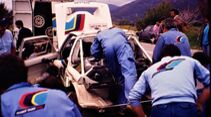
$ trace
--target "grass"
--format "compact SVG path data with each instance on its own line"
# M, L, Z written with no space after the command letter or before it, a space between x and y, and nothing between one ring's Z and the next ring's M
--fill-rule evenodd
M184 32L187 36L189 38L189 42L192 49L200 49L200 41L199 36L201 27L192 26L188 26L186 30Z

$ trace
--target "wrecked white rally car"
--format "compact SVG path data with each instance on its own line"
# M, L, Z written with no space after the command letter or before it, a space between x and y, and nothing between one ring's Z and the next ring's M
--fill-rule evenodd
M90 48L93 41L97 33L90 33L88 34L75 35L73 34L69 35L65 43L62 47L60 54L60 59L66 60L69 62L68 63L65 69L60 71L64 71L63 72L61 76L63 82L66 87L73 85L75 89L75 91L79 105L84 108L105 108L112 105L111 99L109 99L110 97L110 93L114 94L111 89L114 89L115 85L116 85L115 80L113 76L106 67L106 66L103 59L97 61L91 56L90 52ZM151 61L148 55L144 50L138 41L136 36L128 34L128 38L129 42L130 42L135 54L136 64L138 76L150 65Z
M111 72L106 67L105 63L103 59L97 61L91 56L90 52L90 48L94 39L99 31L112 27L112 24L109 10L107 4L97 3L88 3L84 4L74 3L61 3L55 5L56 21L55 20L56 25L58 42L58 47L55 47L53 43L54 41L46 36L41 36L29 38L24 39L19 56L25 59L25 62L29 69L29 81L32 83L36 83L45 78L45 74L43 74L49 66L54 62L50 61L57 59L66 61L66 66L62 67L59 67L59 72L57 77L61 78L62 82L65 87L73 87L74 90L68 90L68 94L69 93L76 96L76 100L79 106L83 108L87 108L104 109L115 106L112 101L115 97L115 93L113 92L117 84ZM125 30L127 36L135 55L137 72L138 76L151 64L151 59L145 50L141 45L138 40L138 38L134 32ZM76 6L83 8L92 8L92 14L87 11L77 11ZM66 16L67 14L67 8L74 8L74 12L70 16ZM34 52L27 53L30 47ZM61 12L66 12L62 15Z

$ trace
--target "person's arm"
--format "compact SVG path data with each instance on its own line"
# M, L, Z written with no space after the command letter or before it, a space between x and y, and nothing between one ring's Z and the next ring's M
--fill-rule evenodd
M200 110L204 109L203 108L203 106L209 98L210 94L210 87L205 87L207 88L204 88L202 92L198 98L197 101L197 105Z
M164 44L164 40L162 36L161 35L158 39L158 41L156 43L155 47L153 51L153 56L152 57L153 63L154 63L158 62L161 58L161 53L165 43Z
M91 55L98 59L101 58L102 53L102 49L101 44L98 39L98 37L95 38L90 50L91 51Z
M9 36L11 40L11 44L10 53L14 55L16 55L16 51L14 41L14 39L11 31L9 31L9 35L11 36Z
M138 117L145 117L145 114L142 107L140 102L141 100L142 95L144 95L147 85L147 82L145 78L146 78L145 72L143 72L141 76L132 89L129 94L129 102L132 107L133 111L134 110Z
M55 99L60 102L61 106L62 106L61 109L63 109L64 112L62 112L64 116L73 117L82 117L81 113L76 105L73 101L68 98L68 97L64 92L57 90L58 91L54 93L58 96L55 96ZM57 115L59 115L58 113Z
M191 57L192 56L191 49L189 42L189 40L187 36L185 34L184 36L185 41L186 47L185 45L186 49L186 52L187 56Z
M202 107L204 104L208 99L210 94L210 85L209 87L210 83L210 72L207 70L209 69L207 69L197 61L195 59L194 64L194 70L196 74L198 80L203 83L204 87L205 87L202 92L197 101L197 104L200 109L202 109Z
M11 54L16 55L16 50L14 46L14 44L12 44L11 47Z

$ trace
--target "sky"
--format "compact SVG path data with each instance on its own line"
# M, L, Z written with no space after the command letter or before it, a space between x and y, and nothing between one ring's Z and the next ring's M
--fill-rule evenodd
M135 0L74 0L77 1L94 1L106 3L113 4L119 6L121 6L131 2ZM4 2L7 8L11 10L12 8L12 0L0 0L0 2Z
M12 0L0 0L0 2L4 2L7 8L10 10L12 9Z
M113 4L119 6L121 6L131 2L135 0L74 0L77 1L94 1L106 3Z

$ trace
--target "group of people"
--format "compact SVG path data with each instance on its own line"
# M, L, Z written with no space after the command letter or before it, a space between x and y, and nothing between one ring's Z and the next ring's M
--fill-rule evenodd
M91 48L91 52L94 57L98 58L103 56L104 57L108 67L114 75L118 82L119 81L122 88L122 92L120 92L119 99L118 101L121 103L129 102L139 117L144 117L145 115L141 106L140 102L141 98L145 93L148 88L151 90L152 106L151 117L172 117L170 116L180 117L195 116L197 117L198 111L197 107L201 109L209 97L210 74L209 70L198 61L190 57L192 56L189 43L187 36L183 33L177 30L176 24L174 19L168 18L163 21L164 33L160 35L159 39L154 49L153 56L153 65L143 72L139 78L136 73L135 61L131 47L126 38L127 38L123 31L116 28L113 28L100 32L97 36ZM200 96L198 96L196 89L196 79L204 84L204 88Z
M0 36L1 40L0 45L0 55L6 53L16 54L16 51L19 51L19 48L24 38L29 37L33 35L30 29L29 29L25 27L24 26L22 21L20 20L18 20L15 22L16 26L19 30L18 37L16 41L15 38L14 40L13 35L11 31L7 29L8 23L7 19L5 18L1 19L0 20ZM16 45L15 43L16 42Z
M177 28L176 19L168 18L163 21L163 33L160 35L153 52L153 64L138 77L137 74L135 60L133 51L125 33L121 29L115 28L106 29L98 33L91 47L91 53L96 59L105 58L106 65L113 74L120 87L119 97L115 103L120 104L129 103L136 114L140 117L144 117L145 114L141 105L140 101L148 88L151 92L152 104L151 117L185 117L189 116L193 117L197 117L198 113L198 110L202 110L203 106L209 97L210 91L210 73L208 69L197 60L191 57L190 47L187 36L179 30ZM5 117L23 116L38 117L50 117L54 116L69 117L78 117L82 116L78 108L68 97L64 92L57 90L35 86L27 82L27 69L22 60L13 54L15 50L12 33L8 30L7 31L5 23L2 19L0 23L0 76L2 81L0 83L0 92L1 96L0 101L0 114ZM29 31L24 29L23 24L20 20L16 22L17 27L21 29L19 35L26 33L29 34ZM197 80L203 83L204 87L200 95L197 94L196 87L196 80ZM18 36L17 48L19 47L21 42L24 37L22 36ZM205 28L204 32L206 34L207 28ZM26 31L21 31L23 29Z

